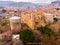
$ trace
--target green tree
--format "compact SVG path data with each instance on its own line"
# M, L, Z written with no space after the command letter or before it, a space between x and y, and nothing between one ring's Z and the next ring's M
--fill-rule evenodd
M34 35L32 31L28 29L26 29L20 32L20 38L24 43L27 42L32 42L34 39Z

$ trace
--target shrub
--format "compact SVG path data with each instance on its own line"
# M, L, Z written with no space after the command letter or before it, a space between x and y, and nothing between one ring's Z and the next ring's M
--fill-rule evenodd
M24 43L27 42L32 42L34 39L34 35L31 30L26 29L20 32L20 38Z
M50 36L53 32L52 32L51 28L48 27L50 26L47 26L43 27L38 27L37 30L39 30L42 34L46 34Z

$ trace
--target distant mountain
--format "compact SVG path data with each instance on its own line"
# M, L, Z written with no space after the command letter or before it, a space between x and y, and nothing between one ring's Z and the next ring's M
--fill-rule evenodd
M35 6L40 6L38 5L33 3L27 2L19 2L7 1L0 1L0 7L11 6L15 6L19 7L24 6L34 7Z
M58 0L51 3L52 4L59 4L60 6L60 0Z

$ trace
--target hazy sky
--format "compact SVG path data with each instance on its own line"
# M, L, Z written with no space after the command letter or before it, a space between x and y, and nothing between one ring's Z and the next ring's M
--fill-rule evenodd
M4 1L10 1L21 2L27 2L38 3L51 3L52 1L56 1L54 0L1 0Z

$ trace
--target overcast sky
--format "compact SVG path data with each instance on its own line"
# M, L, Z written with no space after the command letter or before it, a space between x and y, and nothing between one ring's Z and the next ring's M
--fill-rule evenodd
M38 3L51 3L53 1L57 1L55 0L1 0L4 1L10 1L21 2L27 2Z

